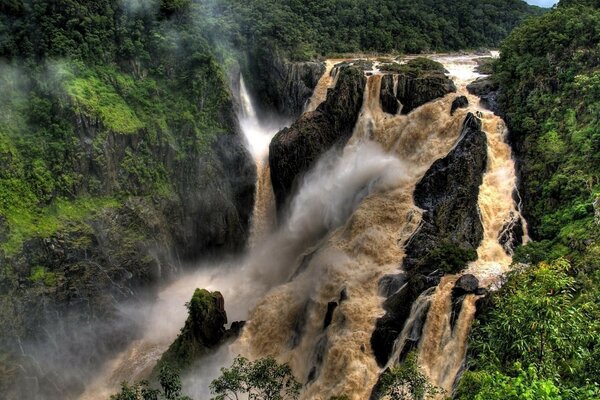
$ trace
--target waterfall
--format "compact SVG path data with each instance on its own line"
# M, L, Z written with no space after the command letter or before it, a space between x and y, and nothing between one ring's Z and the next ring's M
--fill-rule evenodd
M426 103L406 115L384 113L380 103L382 76L376 65L367 81L362 109L351 139L343 149L334 149L325 154L302 179L280 226L274 224L274 204L267 159L270 139L286 123L260 121L242 76L240 80L240 124L249 149L257 163L258 179L250 248L244 257L230 264L205 266L181 278L161 291L159 298L144 314L145 335L107 365L101 381L88 392L104 387L114 390L121 380L141 379L175 337L187 315L184 305L196 287L222 291L230 321L244 319L247 323L239 339L202 362L184 378L185 392L197 399L208 398L207 385L235 355L241 354L252 359L270 355L290 365L296 378L304 384L302 399L327 400L334 396L345 395L354 400L367 399L383 370L376 363L370 343L376 320L384 314L378 287L382 276L397 273L405 254L404 246L419 226L422 212L414 203L413 194L416 185L435 161L447 155L457 142L467 112L479 113L488 142L488 164L478 198L485 238L477 250L479 258L464 271L475 275L484 286L492 287L509 268L511 258L497 240L509 219L521 213L512 196L517 181L510 149L505 141L506 127L499 117L477 107L478 99L466 93L465 85L476 77L473 56L447 57L436 57L455 80L460 93L469 97L469 107L449 115L454 94ZM460 274L444 276L439 285L421 294L412 306L410 315L394 346L388 367L394 366L408 343L416 344L421 366L433 384L449 392L463 364L470 327L475 314L476 295L466 295L455 323L451 323L452 289ZM306 109L311 111L324 101L328 89L336 84L335 61L330 60ZM326 325L323 321L332 302L337 304ZM168 325L160 319L169 315ZM95 395L85 399L106 398Z

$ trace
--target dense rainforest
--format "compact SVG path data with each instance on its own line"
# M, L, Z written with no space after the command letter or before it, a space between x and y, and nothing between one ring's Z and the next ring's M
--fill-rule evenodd
M501 106L511 130L510 136L518 162L521 198L533 241L517 250L514 259L514 269L507 277L503 287L487 301L472 334L470 369L463 377L458 396L464 399L510 399L533 398L560 399L596 399L600 393L600 228L600 3L592 1L561 1L558 7L543 16L531 19L513 31L501 45L501 57L494 65L494 76L501 88Z
M600 397L600 231L600 4L596 1L570 0L546 13L519 0L452 1L332 0L323 1L153 0L50 1L8 0L0 2L0 392L11 398L66 398L67 394L81 392L94 367L135 336L135 324L123 318L117 308L123 301L152 294L146 290L175 276L192 261L241 251L246 245L254 196L255 166L243 144L236 117L237 100L231 90L242 71L264 111L297 117L299 109L274 99L289 94L272 83L273 71L294 71L291 63L356 52L399 54L501 47L501 58L493 64L493 77L499 86L499 105L511 131L510 139L517 162L522 205L533 241L516 250L514 270L506 277L502 289L483 299L471 337L468 362L455 397L467 399L592 399Z

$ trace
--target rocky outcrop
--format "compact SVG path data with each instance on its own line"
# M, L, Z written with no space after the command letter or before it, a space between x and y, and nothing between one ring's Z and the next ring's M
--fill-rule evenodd
M499 84L491 77L482 77L467 85L467 90L472 94L480 97L480 105L498 115L500 115L500 108L498 102L498 98Z
M460 108L464 108L468 107L469 103L467 97L465 96L457 96L453 101L451 107L450 116L454 115L455 111Z
M396 340L402 331L407 320L410 316L412 305L423 292L438 285L440 281L440 275L436 273L427 276L420 274L411 274L409 279L396 291L388 296L383 305L386 314L377 320L375 328L371 338L371 346L378 364L381 366L385 365L390 357ZM410 343L405 347L401 358L407 354L416 344L421 334L428 308L426 306L416 322L414 331L411 337L414 343ZM380 291L385 285L385 281L390 278L386 278L380 282Z
M452 290L451 299L452 307L450 319L450 327L453 329L462 309L463 303L467 295L483 295L487 293L487 289L479 287L479 281L473 274L463 274L456 282Z
M382 76L381 85L380 98L382 109L385 112L393 115L397 114L400 109L401 105L395 94L394 81L394 76L390 74Z
M296 118L301 114L320 78L326 70L323 62L292 62L287 60L276 51L271 49L258 49L248 57L250 61L248 65L249 72L247 82L258 100L260 109L269 113L274 113L287 118Z
M469 112L464 122L459 142L447 156L435 162L416 187L414 194L415 204L424 210L422 223L407 245L403 266L406 271L416 270L426 274L438 269L453 273L461 269L465 263L476 257L476 250L483 237L483 227L479 216L478 201L479 188L487 163L487 141L485 133L481 131L481 121ZM458 186L455 182L462 182Z
M165 353L161 357L156 366L154 372L157 373L164 364L180 371L184 371L200 358L207 355L229 340L238 336L243 326L243 322L234 322L229 330L225 328L227 317L224 306L224 299L220 292L212 292L202 289L196 289L189 303L187 303L188 317L181 332Z
M382 84L380 98L383 110L388 113L395 114L400 110L402 114L407 114L416 108L431 101L456 91L454 83L441 71L424 71L416 73L399 73L395 79L393 75L387 75L382 78ZM401 103L401 107L397 104Z
M23 237L23 243L8 252L2 252L11 231L0 226L0 324L0 351L12 351L23 378L52 384L41 384L32 393L19 395L14 398L64 399L79 392L92 373L109 357L123 348L137 333L136 321L119 311L126 304L134 306L152 296L158 283L170 279L189 262L205 256L224 256L244 249L248 233L250 214L253 207L256 176L254 161L243 144L231 103L226 100L214 119L220 123L218 132L201 132L207 136L200 139L194 123L184 124L176 121L155 135L145 129L124 134L108 129L99 118L73 111L67 103L60 111L64 123L73 126L73 136L64 142L73 141L78 152L75 163L64 166L65 176L80 176L68 201L66 211L58 210L50 215L50 225ZM64 380L59 381L53 376L56 369L63 372Z
M451 92L455 92L456 88L454 84L445 74L438 72L432 73L425 73L416 77L409 74L400 74L398 77L397 89L396 96L402 105L402 114L407 114L414 109L422 105L435 99L440 98Z
M436 161L417 185L414 194L415 204L424 210L421 224L405 247L406 254L404 258L402 268L404 272L384 277L380 283L380 293L388 298L384 303L385 315L376 322L376 327L371 338L371 343L377 362L382 366L387 363L397 338L402 331L409 316L414 302L427 290L437 286L443 273L456 273L477 256L476 251L483 237L483 227L480 220L478 206L478 194L487 162L487 138L481 130L481 122L470 112L464 121L459 141L446 157ZM421 307L421 314L412 329L412 342L404 346L406 351L417 344L426 314L426 307ZM472 290L475 285L465 277L456 290Z
M307 113L292 125L276 134L270 144L269 161L272 183L276 202L279 215L285 207L287 201L292 195L299 178L312 167L319 157L334 146L343 146L347 142L351 135L362 105L366 78L361 70L353 67L345 67L340 70L338 81L335 88L330 90L325 101L313 112Z

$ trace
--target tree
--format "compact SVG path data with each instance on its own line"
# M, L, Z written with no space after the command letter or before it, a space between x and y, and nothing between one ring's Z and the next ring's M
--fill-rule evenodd
M167 365L163 365L160 370L158 379L162 390L154 389L150 388L148 381L142 381L130 386L125 382L122 383L121 392L110 397L111 400L156 400L160 399L169 400L192 400L187 396L181 394L182 386L181 379L178 371L171 368Z
M210 385L211 392L216 395L212 400L238 400L241 395L246 395L251 400L294 400L298 398L301 388L301 384L295 380L290 367L286 364L279 364L271 356L252 362L238 355L230 368L221 368L222 376L214 380Z
M572 301L575 279L569 275L570 265L566 260L560 259L551 263L542 262L538 266L518 269L510 273L507 281L501 291L495 297L495 306L473 332L474 338L472 346L478 354L480 366L495 365L508 371L515 362L520 360L524 365L534 365L539 375L545 378L552 377L562 369L567 370L579 365L581 361L589 355L588 345L592 340L597 323L591 320L586 312L592 305L576 304Z
M421 400L427 397L442 393L442 389L433 386L422 372L418 364L418 358L417 353L413 351L409 354L404 362L398 366L392 368L385 371L381 379L382 396L387 396L391 400Z

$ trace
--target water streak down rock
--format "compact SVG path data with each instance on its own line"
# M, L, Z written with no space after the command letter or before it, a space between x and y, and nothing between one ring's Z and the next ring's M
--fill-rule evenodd
M386 364L392 352L395 340L401 332L410 313L411 304L427 289L437 285L443 272L454 273L465 267L467 263L477 257L476 251L483 238L483 227L479 216L478 201L479 189L487 162L487 141L485 133L481 131L481 121L469 112L464 121L459 141L446 157L436 161L417 185L414 194L415 204L425 210L421 224L406 246L406 254L402 265L405 272L406 285L388 297L384 305L387 314L377 321L375 330L371 338L371 344L378 363L382 366Z
M361 70L347 66L339 72L339 77L336 87L330 90L326 100L313 112L306 113L296 122L292 126L277 133L270 144L269 159L272 183L279 216L285 207L287 201L292 195L300 177L311 168L319 157L334 146L344 146L351 136L363 102L363 94L366 83L366 79Z

